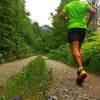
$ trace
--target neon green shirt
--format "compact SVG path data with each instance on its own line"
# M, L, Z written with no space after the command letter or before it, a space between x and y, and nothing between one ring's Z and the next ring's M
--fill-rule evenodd
M87 12L89 5L85 0L75 0L66 5L65 6L63 10L63 11L66 15L68 17L68 21L67 25L68 29L75 28L82 28L87 29L87 22L86 18Z

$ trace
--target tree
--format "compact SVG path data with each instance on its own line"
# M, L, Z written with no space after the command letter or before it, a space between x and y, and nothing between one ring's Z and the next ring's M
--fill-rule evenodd
M0 0L0 53L4 56L2 57L6 60L11 60L13 59L22 57L31 53L31 49L30 48L25 42L22 34L23 32L23 24L24 26L26 25L28 26L26 22L25 24L25 20L27 19L26 13L24 7L24 0L4 0L6 1Z

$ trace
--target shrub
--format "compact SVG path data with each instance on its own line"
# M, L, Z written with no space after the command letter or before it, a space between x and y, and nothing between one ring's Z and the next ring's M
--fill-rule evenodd
M66 63L72 66L74 65L73 57L72 56L69 44L64 44L66 45L62 45L58 48L50 51L50 53L48 55L49 58L54 59L60 61L64 63Z

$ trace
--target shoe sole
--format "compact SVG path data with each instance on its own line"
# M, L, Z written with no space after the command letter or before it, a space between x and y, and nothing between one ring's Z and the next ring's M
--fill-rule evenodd
M86 72L83 73L79 75L81 76L78 76L77 81L77 85L82 85L82 84L87 76Z

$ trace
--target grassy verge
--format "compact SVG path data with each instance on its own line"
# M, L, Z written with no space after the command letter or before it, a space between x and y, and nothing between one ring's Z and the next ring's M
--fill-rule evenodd
M23 71L15 76L14 76L9 79L8 80L6 84L2 89L1 93L0 94L0 100L19 100L19 99L15 99L16 98L20 98L20 99L21 100L26 100L27 98L31 98L28 100L40 100L43 98L43 94L42 96L44 89L46 89L46 88L49 83L51 79L52 81L52 71L48 69L46 64L43 58L42 57L38 57L33 61L24 69L23 70ZM40 97L41 99L39 99Z

